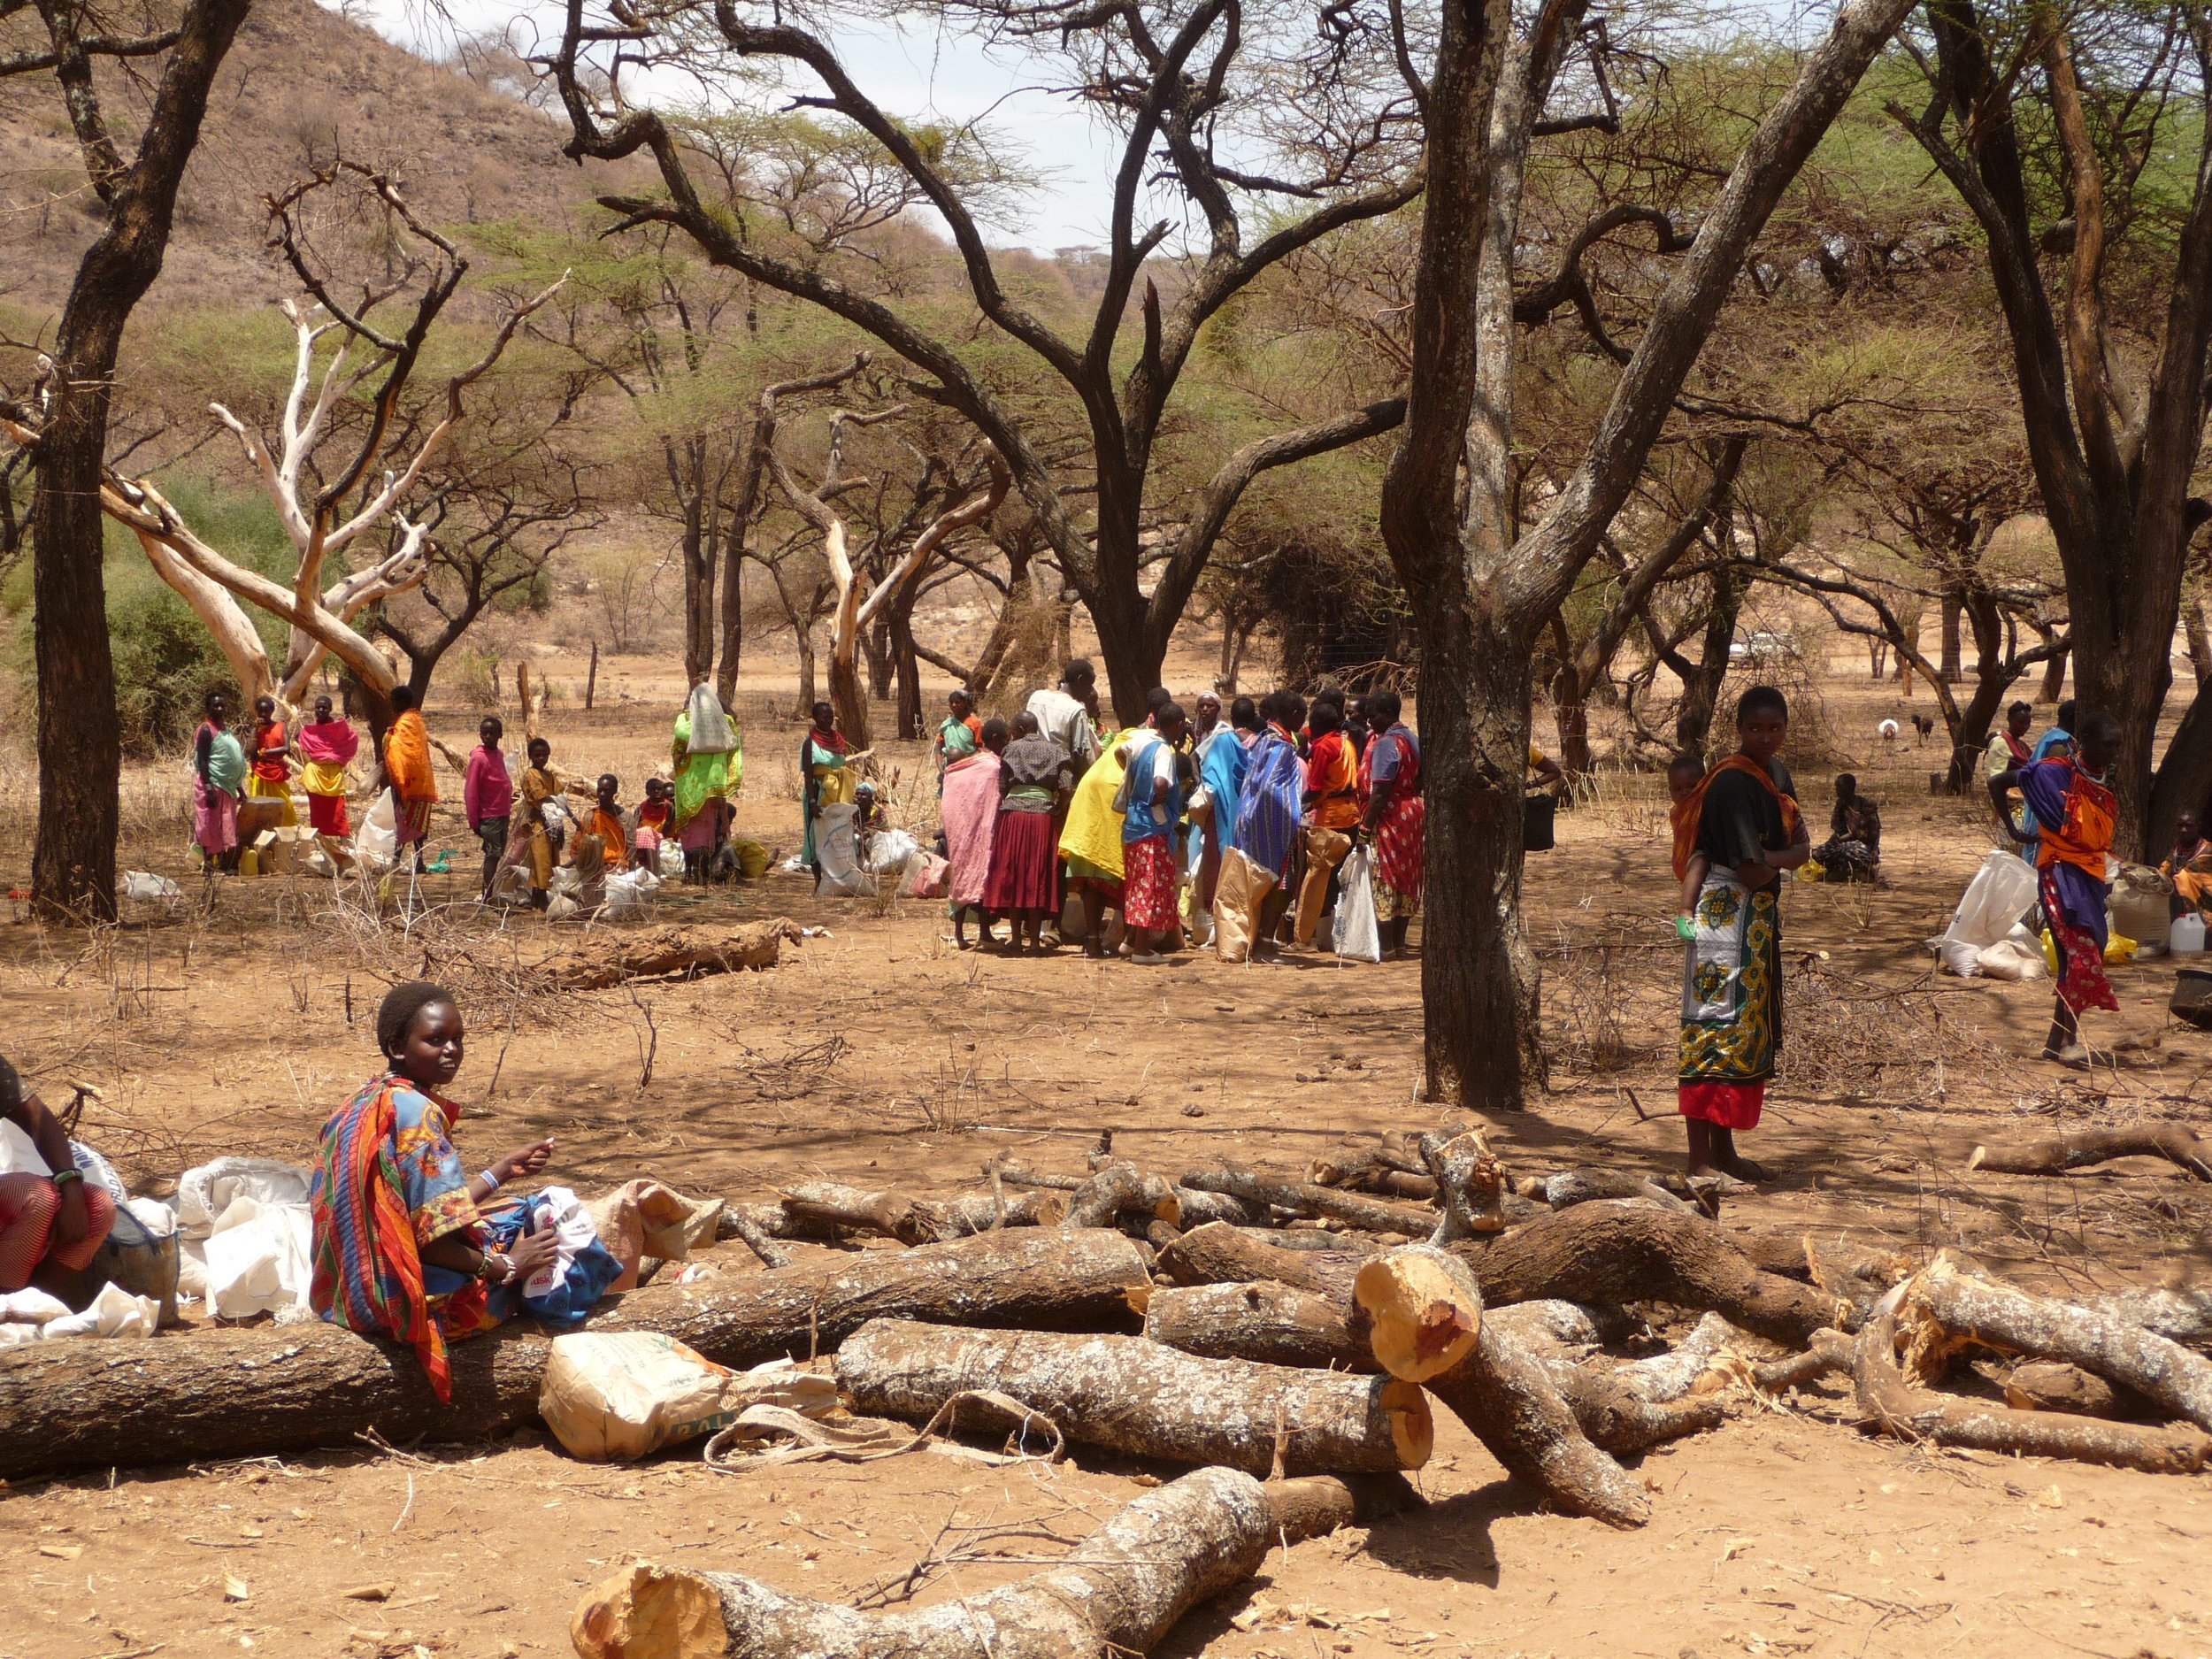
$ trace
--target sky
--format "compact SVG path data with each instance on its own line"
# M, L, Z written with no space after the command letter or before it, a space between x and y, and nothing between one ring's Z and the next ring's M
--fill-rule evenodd
M1109 183L1116 155L1111 134L1087 112L1039 88L1039 67L1010 53L987 53L961 35L926 29L895 29L888 25L866 31L841 28L836 42L844 62L861 88L894 116L960 123L985 118L993 136L1013 160L1044 180L1017 219L987 227L987 235L996 245L1025 247L1048 254L1061 247L1104 245ZM415 0L370 0L355 9L389 39L430 56L445 56L451 38ZM449 10L471 31L501 27L537 9L523 0L449 0Z

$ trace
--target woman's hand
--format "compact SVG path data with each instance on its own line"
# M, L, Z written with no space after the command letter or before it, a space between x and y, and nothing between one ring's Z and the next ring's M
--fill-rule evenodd
M557 1254L558 1238L556 1231L550 1227L519 1239L507 1254L515 1269L511 1283L519 1283L541 1268L553 1263Z
M498 1160L492 1167L492 1171L502 1186L523 1176L534 1176L547 1167L554 1144L553 1138L548 1137L515 1151Z
M58 1184L58 1205L50 1234L51 1246L67 1247L80 1242L88 1232L89 1220L83 1181L81 1178Z

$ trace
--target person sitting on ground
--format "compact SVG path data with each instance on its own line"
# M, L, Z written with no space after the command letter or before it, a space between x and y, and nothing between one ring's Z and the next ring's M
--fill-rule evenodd
M339 843L351 833L347 808L347 768L358 750L358 735L350 722L334 715L333 699L326 695L316 698L313 720L302 726L295 741L302 760L302 781L308 796L311 826L329 854L343 866L351 857Z
M630 868L629 837L618 800L619 780L616 774L608 773L598 776L594 804L585 814L580 841L594 838L602 843L605 868L618 872Z
M2032 834L2007 823L2016 840L2033 841L2040 902L2060 965L2054 1012L2042 1057L2076 1067L2086 1064L2088 1051L2079 1040L2078 1016L2090 1007L2118 1012L2116 998L2103 969L2103 953L2108 940L2107 863L2116 826L2117 802L2107 777L2121 736L2117 721L2093 710L2070 731L2069 752L2035 764L2004 780L2007 787L2018 786L2036 826Z
M404 685L395 687L390 701L396 718L385 738L383 748L386 780L393 793L397 850L411 859L413 869L421 870L424 846L430 833L432 810L439 798L426 729L411 689Z
M1000 758L1000 803L992 836L983 903L987 912L1009 918L1009 953L1019 954L1025 928L1033 955L1046 954L1045 930L1059 915L1056 816L1077 783L1075 763L1063 746L1041 733L1035 716L1025 710L1012 723L1010 741Z
M496 716L487 716L480 724L480 746L471 753L465 778L464 800L469 828L479 837L482 849L482 898L488 902L509 841L515 792L502 748L504 723Z
M296 826L297 817L292 796L288 722L280 718L276 699L265 694L255 700L256 721L246 788L249 797L273 800L281 803L280 826L289 828Z
M239 868L241 853L237 808L245 783L247 764L243 748L227 727L227 698L220 692L209 692L204 702L204 718L195 734L194 767L195 841L202 850L204 873L235 874Z
M1685 940L1692 936L1694 915L1711 860L1695 848L1696 819L1701 803L1699 790L1707 771L1702 757L1694 752L1686 751L1677 754L1669 764L1667 781L1671 800L1671 822L1674 841L1674 872L1681 887L1677 930Z
M1812 858L1822 865L1824 879L1832 882L1870 881L1877 878L1880 858L1881 821L1878 802L1858 791L1855 775L1842 772L1835 780L1835 801L1832 814L1830 839L1814 852Z
M645 784L645 800L637 811L632 846L640 865L657 872L660 850L672 818L672 787L668 780L657 777L649 778Z
M80 1272L89 1267L115 1220L116 1204L105 1188L87 1182L75 1162L65 1129L36 1094L27 1091L13 1065L0 1060L0 1137L22 1139L13 1148L0 1146L0 1166L10 1172L0 1173L0 1294L23 1290L43 1266ZM23 1155L26 1146L48 1171L41 1175Z
M484 1207L501 1187L543 1170L554 1147L549 1138L519 1148L470 1178L449 1134L464 1113L444 1095L465 1061L465 1027L456 1000L439 986L418 980L394 987L379 1006L375 1035L385 1063L381 1071L323 1125L310 1191L313 1258L309 1304L321 1317L366 1335L393 1339L412 1346L440 1402L452 1398L447 1346L492 1328L518 1310L524 1280L557 1258L558 1235L549 1228L521 1237L527 1199Z
M2212 841L2204 837L2199 813L2185 810L2177 819L2175 843L2170 853L2159 870L2173 882L2175 889L2170 902L2170 915L2176 918L2202 910L2212 890Z
M1172 835L1183 814L1184 796L1176 749L1187 732L1187 717L1180 705L1171 700L1155 710L1151 722L1156 741L1132 748L1121 791L1127 800L1123 829L1124 887L1123 915L1132 961L1155 966L1164 961L1155 946L1178 926L1177 870Z

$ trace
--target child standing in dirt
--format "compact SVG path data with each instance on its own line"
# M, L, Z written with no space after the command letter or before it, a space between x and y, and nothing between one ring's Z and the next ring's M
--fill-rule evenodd
M644 802L638 810L633 843L640 864L657 872L661 847L672 818L672 787L668 781L657 777L647 780Z
M480 726L480 746L471 754L465 780L464 798L469 828L479 837L482 850L482 897L488 902L509 840L514 791L501 747L504 725L496 716L485 718Z

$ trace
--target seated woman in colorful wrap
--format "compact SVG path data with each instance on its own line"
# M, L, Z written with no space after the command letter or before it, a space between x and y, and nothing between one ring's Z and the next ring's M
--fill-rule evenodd
M2173 918L2202 911L2212 902L2212 841L2203 834L2199 813L2185 810L2177 816L2173 849L2159 869L2175 884L2170 909Z
M471 1177L449 1135L463 1110L442 1094L463 1065L465 1033L454 997L436 985L418 981L394 987L379 1008L375 1030L386 1068L323 1127L311 1194L313 1250L310 1304L323 1317L357 1332L411 1345L439 1400L451 1400L447 1345L490 1329L520 1311L524 1282L558 1257L559 1238L551 1229L526 1233L531 1202L526 1197L490 1202L504 1185L543 1170L554 1145L549 1138L518 1148Z
M2116 998L2103 969L2103 955L2108 938L2107 864L2116 825L2117 803L2107 777L2121 736L2117 722L2109 715L2091 711L2073 726L2071 748L2001 780L2008 786L2017 783L2033 825L2026 830L2007 819L2008 831L2035 854L2039 899L2059 963L2054 1014L2041 1057L2076 1066L2086 1064L2087 1052L2079 1039L2078 1015L2087 1008L2118 1011Z

